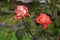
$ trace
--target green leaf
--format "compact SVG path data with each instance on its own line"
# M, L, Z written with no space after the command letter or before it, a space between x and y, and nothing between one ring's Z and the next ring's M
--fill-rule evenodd
M22 40L24 32L25 31L20 30L19 29L16 33L17 40Z
M60 30L56 29L53 31L54 35L57 35L59 31Z

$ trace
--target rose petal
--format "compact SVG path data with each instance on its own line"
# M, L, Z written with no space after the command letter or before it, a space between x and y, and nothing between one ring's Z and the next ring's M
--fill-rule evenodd
M30 16L30 14L25 14L25 16Z
M21 17L14 16L14 19L21 19Z
M48 26L48 24L43 24L43 28L46 29Z

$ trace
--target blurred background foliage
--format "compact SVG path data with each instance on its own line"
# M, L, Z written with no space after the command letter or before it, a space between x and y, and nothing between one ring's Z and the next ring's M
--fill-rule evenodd
M22 20L16 20L12 17L16 14L15 13L14 11L17 6L17 5L22 4L22 3L23 2L18 2L14 0L13 1L7 0L0 0L0 23L2 23L2 26L0 26L0 33L1 37L0 35L0 40L55 40L59 39L60 35L60 0L57 1L56 4L58 16L57 17L57 23L56 21L57 25L57 28L54 28L54 24L53 23L49 25L47 29L45 30L43 30L42 26L37 24L36 25L35 18L41 13L46 13L52 15L51 13L52 13L55 8L53 6L52 9L50 3L40 4L39 1L33 0L32 2L24 3L23 4L23 5L27 6L29 10L29 14L31 14L31 16L29 17L24 18L27 20L24 20L28 23L24 26L22 23ZM27 26L27 29L24 27ZM52 17L51 16L51 18L52 18ZM28 20L29 20L29 21L28 22ZM27 30L28 30L28 31L27 32ZM46 32L46 30L47 30L47 31ZM31 35L31 33L32 33L32 34Z

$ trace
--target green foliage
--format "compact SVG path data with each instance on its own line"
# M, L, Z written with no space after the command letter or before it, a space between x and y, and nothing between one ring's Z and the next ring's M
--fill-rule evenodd
M17 40L22 40L24 32L25 31L19 30L17 30L16 34Z
M13 31L14 32L9 32L11 29L12 28L9 26L6 28L2 26L3 27L0 26L1 27L0 30L1 34L0 32L1 37L0 35L0 40L56 40L56 37L57 35L60 31L60 16L57 17L57 21L58 27L56 28L55 29L53 23L49 25L47 29L44 30L41 25L40 25L35 22L35 19L38 15L39 17L39 14L43 12L44 13L51 14L54 10L55 8L54 7L50 8L50 5L45 5L41 6L38 2L33 1L33 7L31 8L29 8L29 14L32 16L28 17L25 17L23 21L21 20L23 19L19 20L16 20L12 17L16 14L13 14L14 11L9 8L11 7L6 7L6 5L0 9L2 11L5 13L8 12L12 14L6 15L2 14L4 15L0 17L0 21L5 24L9 24L13 26L12 27L15 27L12 25L16 25L15 26L19 28ZM16 26L19 22L20 23L21 22L25 23L24 24L23 27L20 27ZM42 10L40 10L40 7L44 9ZM7 0L6 1L6 3L8 3ZM36 4L35 5L35 3L36 3ZM21 29L21 30L20 31L20 29Z

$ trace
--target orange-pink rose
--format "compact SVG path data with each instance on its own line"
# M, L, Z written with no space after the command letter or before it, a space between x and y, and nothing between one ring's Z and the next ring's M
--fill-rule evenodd
M43 13L41 14L36 18L36 22L42 25L45 30L51 22L50 17L47 15Z

